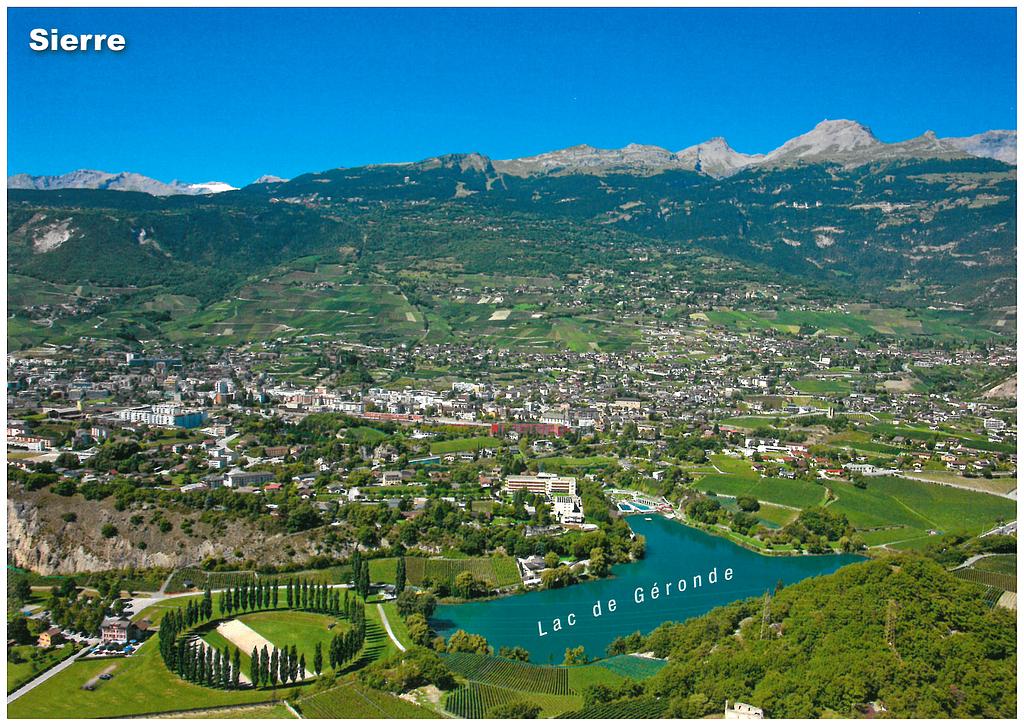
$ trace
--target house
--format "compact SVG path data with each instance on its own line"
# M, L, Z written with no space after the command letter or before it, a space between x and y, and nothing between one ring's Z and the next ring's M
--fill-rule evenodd
M724 719L742 719L746 720L753 719L763 719L764 715L763 710L748 704L735 702L731 708L727 699L724 714Z
M143 620L138 623L132 623L128 618L120 617L105 618L101 625L101 640L106 643L117 642L126 642L139 639L148 629L148 621Z
M40 633L38 637L38 647L43 648L50 648L64 641L60 628L52 627Z

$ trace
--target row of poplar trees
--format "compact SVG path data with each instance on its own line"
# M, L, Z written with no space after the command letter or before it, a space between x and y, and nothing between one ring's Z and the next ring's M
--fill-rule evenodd
M304 654L299 655L295 645L279 649L275 646L270 652L265 644L259 651L254 645L251 655L251 661L250 672L254 686L271 686L286 685L305 678L306 663Z
M202 621L212 617L212 598L208 589L200 602L190 601L187 606L168 613L161 622L158 632L160 654L168 668L190 682L222 689L237 689L240 685L240 654L236 647L230 655L227 648L217 650L200 639L178 638L180 634Z
M286 608L341 615L348 611L349 592L344 590L344 597L339 589L331 587L327 584L292 578L285 582L283 586ZM222 591L219 596L220 612L227 615L249 611L278 608L282 589L278 581L264 582L252 581ZM209 610L212 616L212 602Z
M213 617L213 599L208 588L200 601L189 601L185 607L176 609L165 616L158 630L161 656L168 668L191 682L215 688L231 689L240 687L240 654L236 648L230 656L228 649L218 650L198 638L178 637L195 626ZM291 579L285 584L285 600L289 609L311 610L346 617L352 625L344 634L335 634L330 643L328 656L331 669L338 669L356 657L364 644L366 631L365 610L361 601L325 584ZM298 655L295 645L279 649L275 646L272 651L253 649L251 671L254 686L274 686L292 683L302 678L306 670L305 655ZM251 582L220 592L219 604L223 615L238 611L278 607L279 584ZM314 671L318 676L323 668L322 648L318 642L314 657Z

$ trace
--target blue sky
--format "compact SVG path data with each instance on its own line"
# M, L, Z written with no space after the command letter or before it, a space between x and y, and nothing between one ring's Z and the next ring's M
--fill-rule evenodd
M852 118L867 124L884 141L902 140L932 129L941 136L968 135L992 128L1016 128L1016 18L1014 9L649 10L523 9L514 10L352 9L18 9L8 9L8 173L56 174L79 168L135 171L164 180L249 182L265 172L289 177L303 172L382 161L411 161L446 152L477 151L498 159L521 156L581 143L614 148L634 141L679 149L720 134L741 152L767 151L825 118ZM128 46L122 53L37 53L28 48L29 29L58 27L64 33L123 33Z

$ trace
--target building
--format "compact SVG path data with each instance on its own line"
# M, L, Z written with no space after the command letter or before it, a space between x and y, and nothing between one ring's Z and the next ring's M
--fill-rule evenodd
M116 642L125 643L131 640L138 640L148 628L148 622L144 620L137 624L124 617L108 617L101 623L101 640L105 643L112 643Z
M550 497L558 495L573 497L577 495L576 479L572 477L560 477L554 474L541 473L536 476L510 476L506 478L504 489L510 492L524 490L531 493L544 495Z
M207 418L206 412L197 410L186 410L174 404L163 404L151 406L126 409L119 412L119 417L125 421L165 427L196 428L204 424Z
M746 720L753 719L763 719L764 715L763 710L748 704L735 702L731 708L728 701L726 701L724 716L725 719L742 719Z
M41 632L38 637L38 647L43 648L50 648L64 641L60 628L52 627Z
M578 496L556 496L552 498L553 504L553 514L560 523L565 524L582 524L585 520L582 501Z
M224 478L224 486L230 488L234 488L250 486L258 486L266 482L273 480L274 476L273 472L259 471L245 471L237 468L228 472Z
M504 423L495 423L491 425L491 436L498 436L506 435L514 432L520 436L525 435L531 435L563 437L569 431L569 427L561 424L539 423L511 422Z

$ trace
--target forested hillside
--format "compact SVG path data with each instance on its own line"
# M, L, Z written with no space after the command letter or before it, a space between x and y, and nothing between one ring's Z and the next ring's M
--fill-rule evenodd
M844 568L832 575L810 579L777 591L767 601L756 599L727 606L685 623L666 623L639 642L637 636L621 641L618 647L639 647L669 658L669 665L647 683L647 694L670 700L668 716L697 717L720 711L726 699L758 704L770 718L845 717L864 715L873 703L886 709L886 715L898 717L1006 718L1016 713L1016 625L1014 612L985 604L978 587L956 579L930 559L912 555L878 559Z

